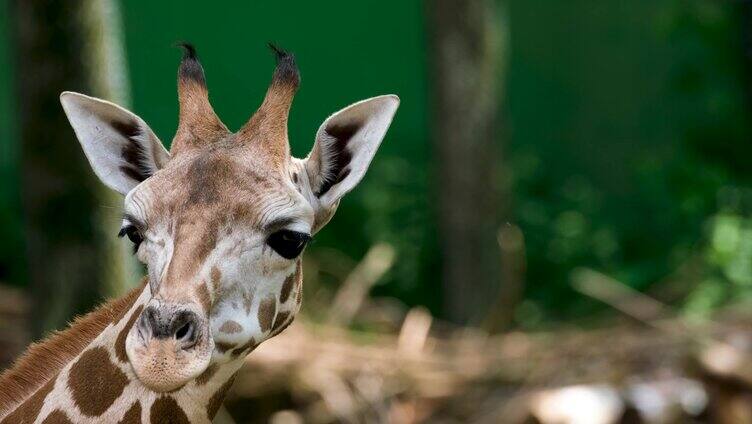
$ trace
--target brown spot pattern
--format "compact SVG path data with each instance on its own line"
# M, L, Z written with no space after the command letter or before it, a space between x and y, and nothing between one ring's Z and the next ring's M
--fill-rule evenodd
M164 396L155 400L150 410L150 422L153 424L190 424L188 418L184 412L173 398L168 396Z
M227 321L226 321L220 326L219 331L224 333L231 334L237 333L241 332L243 328L240 324L233 320L229 320Z
M140 315L144 305L139 305L136 310L132 313L126 324L120 332L115 342L115 353L117 358L122 362L127 362L128 360L126 349L125 345L127 336L130 331L136 320Z
M142 408L140 402L137 400L126 412L123 417L117 424L141 424L141 418Z
M281 333L293 323L293 320L290 320L286 322L277 330L275 331L271 334L271 337L273 337Z
M299 306L302 302L303 283L302 266L302 261L298 259L297 263L296 276L295 280L296 288L296 302Z
M219 287L221 279L221 271L216 267L218 266L212 266L210 273L211 281L215 290L217 290Z
M234 374L230 379L221 386L210 399L207 408L207 415L211 421L216 415L223 402L226 395L233 383L235 378Z
M125 374L111 362L108 352L102 347L96 347L84 352L77 362L71 368L68 379L68 383L72 397L82 414L92 417L96 417L104 413L122 393L129 381Z
M276 311L276 299L272 297L262 300L259 306L258 313L258 321L262 332L268 331L271 327Z
M285 279L280 294L280 303L285 303L289 297L293 287L297 273L293 273Z
M233 356L238 356L253 348L257 346L255 339L251 338L248 342L233 350L231 354Z
M244 292L243 295L243 303L245 311L247 315L250 314L251 309L253 301L253 293L251 292Z
M217 342L216 341L215 346L219 351L220 353L224 353L229 350L235 347L235 344L221 342Z
M72 422L64 412L59 409L56 409L45 418L42 422L42 424L73 424Z
M211 310L212 301L211 300L211 295L208 288L206 283L201 283L198 288L198 293L199 301L205 313L208 314Z
M274 334L278 334L277 329L281 331L281 327L287 323L289 318L290 318L291 313L288 311L284 311L286 312L282 312L278 313L274 321L274 323L272 327L272 331Z
M196 379L196 384L200 386L206 384L214 375L219 369L219 364L213 363L200 375Z
M15 409L12 413L8 415L2 420L2 424L29 424L33 423L41 409L44 401L47 396L52 390L54 386L54 382L55 378L54 377L39 389L27 400Z

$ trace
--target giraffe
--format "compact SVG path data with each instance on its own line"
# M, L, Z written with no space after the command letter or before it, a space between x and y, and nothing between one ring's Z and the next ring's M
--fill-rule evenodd
M169 153L142 118L110 102L71 92L61 93L61 104L93 170L105 185L124 195L123 217L119 235L132 241L137 258L146 265L147 275L135 290L75 320L70 327L33 346L9 369L0 376L0 423L208 423L214 418L245 356L263 341L278 334L291 323L302 302L301 255L309 240L331 219L343 195L350 191L363 177L400 104L397 95L378 96L352 104L328 117L318 129L312 150L304 160L291 157L287 133L288 113L301 79L293 55L273 47L277 64L262 104L241 129L232 133L218 118L209 101L204 72L193 47L186 44L178 72L179 123Z

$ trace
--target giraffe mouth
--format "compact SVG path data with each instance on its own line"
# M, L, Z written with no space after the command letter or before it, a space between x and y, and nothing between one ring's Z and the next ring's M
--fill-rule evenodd
M156 392L170 392L180 388L201 374L209 365L214 347L211 339L206 319L197 310L181 305L150 304L143 311L137 322L131 329L126 339L126 353L137 377L148 388Z

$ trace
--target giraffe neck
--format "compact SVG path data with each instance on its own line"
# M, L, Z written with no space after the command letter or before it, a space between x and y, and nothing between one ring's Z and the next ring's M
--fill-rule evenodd
M178 390L168 393L156 393L141 384L132 369L125 352L125 337L151 295L148 287L142 286L121 300L106 304L87 316L73 323L70 328L33 347L15 366L0 377L0 424L33 423L159 423L166 422L209 423L217 412L242 362L242 358L221 365L213 364L201 375ZM97 317L99 332L91 334L88 342L73 343L70 339L75 336L88 335L81 329ZM66 352L62 360L57 355L66 344L76 348L76 352ZM40 373L39 367L48 369ZM16 393L10 393L15 388Z

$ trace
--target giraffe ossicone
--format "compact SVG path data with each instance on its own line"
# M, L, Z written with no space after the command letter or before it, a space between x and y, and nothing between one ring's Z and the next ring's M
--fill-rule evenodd
M124 195L124 212L120 235L130 239L148 274L141 287L75 321L71 327L30 348L12 368L0 375L0 423L105 422L122 423L211 422L246 354L290 325L300 307L302 296L301 255L308 241L330 220L341 200L363 177L399 106L398 96L386 95L357 102L328 117L319 128L310 154L304 160L291 157L287 132L288 113L301 79L292 55L275 48L278 63L262 104L241 129L232 133L218 118L209 102L205 76L193 47L187 45L178 73L179 124L169 152L142 118L110 102L69 91L61 94L61 104L94 171L104 184Z

